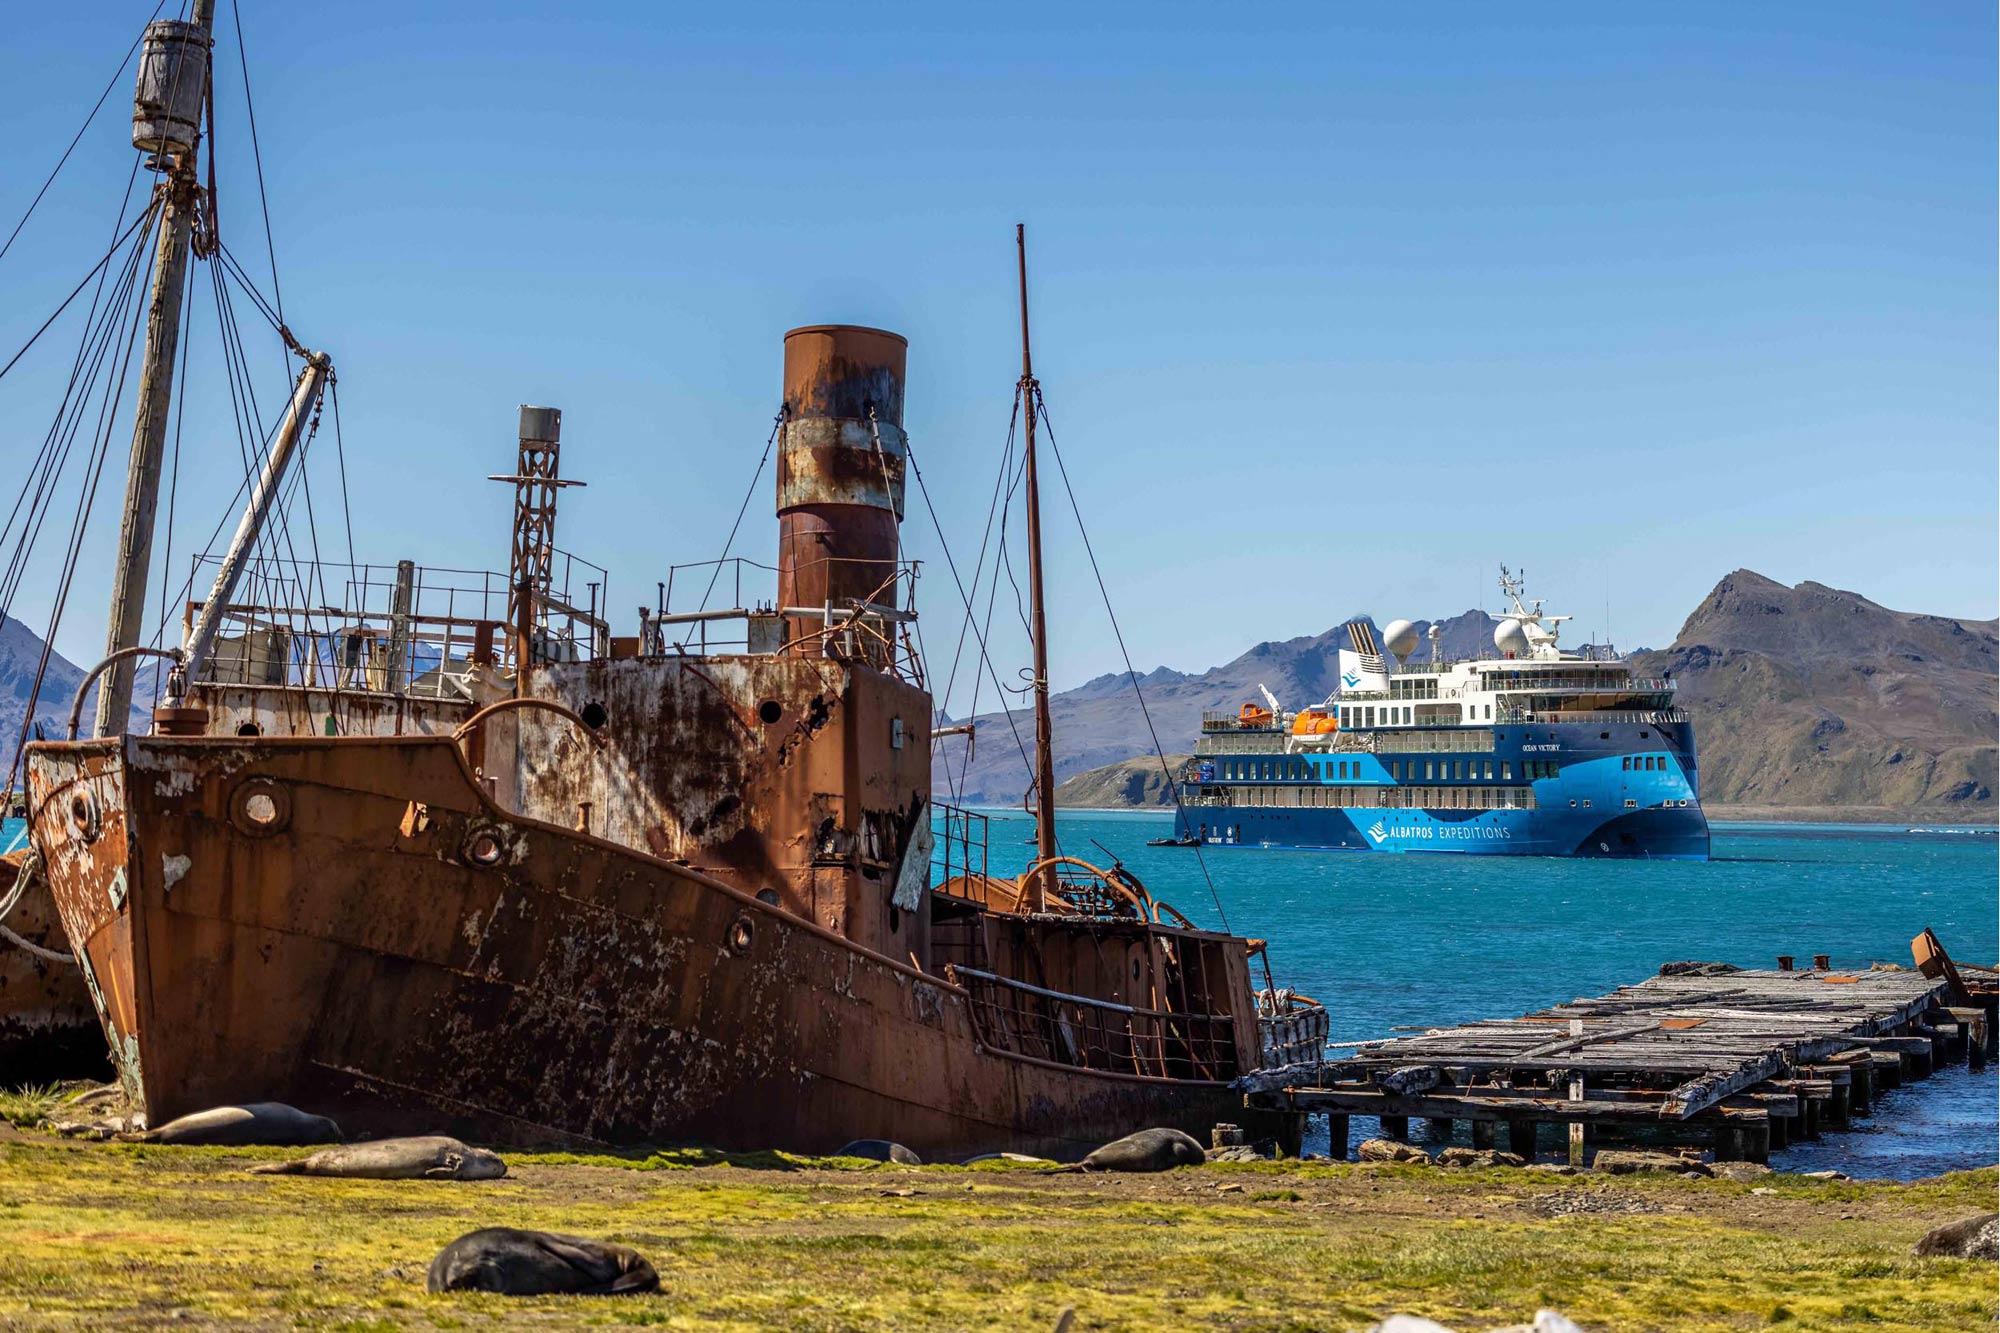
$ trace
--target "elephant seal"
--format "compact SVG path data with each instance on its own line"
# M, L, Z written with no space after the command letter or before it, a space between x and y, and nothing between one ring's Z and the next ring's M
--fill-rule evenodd
M240 1106L224 1106L186 1115L145 1131L116 1135L122 1141L185 1146L292 1146L342 1141L343 1136L337 1124L327 1117L309 1114L282 1103L251 1103Z
M506 1163L498 1155L445 1136L415 1136L338 1146L321 1150L303 1159L252 1166L251 1173L387 1180L407 1179L484 1180L503 1178L507 1173Z
M431 1293L465 1290L514 1295L572 1294L610 1295L658 1292L659 1276L648 1261L629 1247L560 1234L506 1228L487 1228L465 1234L444 1247L428 1267L427 1288Z
M1078 1163L1057 1169L1063 1171L1161 1172L1183 1165L1199 1165L1206 1162L1207 1154L1199 1142L1179 1129L1150 1127L1097 1148Z
M832 1155L838 1157L853 1157L879 1162L907 1165L922 1165L922 1160L914 1151L898 1143L877 1139L865 1139L850 1142Z

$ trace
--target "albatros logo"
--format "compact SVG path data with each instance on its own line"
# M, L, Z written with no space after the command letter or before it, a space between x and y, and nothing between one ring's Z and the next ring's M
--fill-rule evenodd
M1356 673L1352 672L1348 672L1341 675L1342 682L1345 687L1351 689L1357 687L1361 681L1361 677Z
M1378 844L1386 841L1388 834L1383 822L1379 820L1367 829L1368 835Z

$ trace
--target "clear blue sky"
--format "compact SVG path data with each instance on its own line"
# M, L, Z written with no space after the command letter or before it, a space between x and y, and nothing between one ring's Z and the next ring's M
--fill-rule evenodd
M1992 4L1382 7L1034 6L355 5L243 7L284 300L293 327L338 363L358 542L364 558L503 567L509 497L483 477L511 466L516 403L565 408L565 471L592 484L565 496L559 541L611 568L618 633L670 563L715 555L756 465L778 397L782 330L828 320L884 325L911 338L908 425L963 562L972 559L1017 371L1011 224L1029 223L1038 367L1138 665L1202 669L1262 639L1320 632L1354 612L1422 616L1493 604L1497 562L1527 567L1535 592L1627 645L1663 645L1717 577L1735 567L1851 588L1898 608L1983 617L1996 613L1995 14ZM151 7L110 0L18 15L0 55L8 102L0 222L10 228ZM98 253L131 164L125 78L0 273L0 344L10 353ZM1068 523L1052 523L1054 674L1061 687L1119 665ZM224 239L258 269L263 250L228 0L222 0L219 97ZM242 470L213 390L191 401L177 552L208 530ZM24 463L45 432L76 327L0 384L0 449ZM98 655L116 510L102 504L60 648L86 664ZM767 473L737 549L768 560L776 543ZM934 651L958 619L941 561L923 586ZM194 374L216 386L212 319L198 306ZM46 613L45 572L17 608L38 629ZM263 393L280 394L276 353L262 349ZM324 449L312 472L319 496L338 483ZM934 560L937 541L919 518L908 544Z

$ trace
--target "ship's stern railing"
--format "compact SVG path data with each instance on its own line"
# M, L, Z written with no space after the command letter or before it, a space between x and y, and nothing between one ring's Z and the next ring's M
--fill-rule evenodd
M1231 1080L1241 1074L1234 1019L1228 1015L1169 1012L1142 1008L1051 990L976 969L947 965L946 978L966 991L974 1030L986 1050L1058 1065L1164 1079Z

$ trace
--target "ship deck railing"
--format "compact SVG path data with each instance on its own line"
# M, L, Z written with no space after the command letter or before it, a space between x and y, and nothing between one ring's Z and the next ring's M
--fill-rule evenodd
M972 968L947 964L946 978L966 991L975 1032L985 1049L1042 1063L1157 1079L1229 1081L1241 1074L1235 1036L1235 1021L1230 1015L1186 1013L1149 1009L1049 989Z
M657 583L659 606L640 608L640 637L635 651L642 656L772 655L790 653L864 662L922 686L925 674L911 628L916 623L915 593L921 562L827 558L817 563L861 565L883 576L867 598L838 598L816 606L778 606L775 594L778 569L743 557L670 565L667 578ZM725 586L730 605L710 608L710 599ZM798 622L812 625L801 634ZM752 596L745 600L746 579Z
M463 677L483 665L511 672L518 647L511 625L509 577L492 571L305 561L260 556L249 563L238 586L247 596L224 607L213 654L198 684L387 694L421 698L463 699ZM608 647L608 627L597 611L608 585L602 568L557 550L549 586L537 593L532 651L537 662L573 662L602 656ZM195 557L191 587L220 563L214 556ZM204 607L203 601L187 600L183 608L184 639ZM573 593L573 582L586 585L582 597Z
M1673 708L1649 710L1562 710L1502 709L1496 713L1495 724L1639 724L1672 725L1685 723L1688 719L1684 710Z

